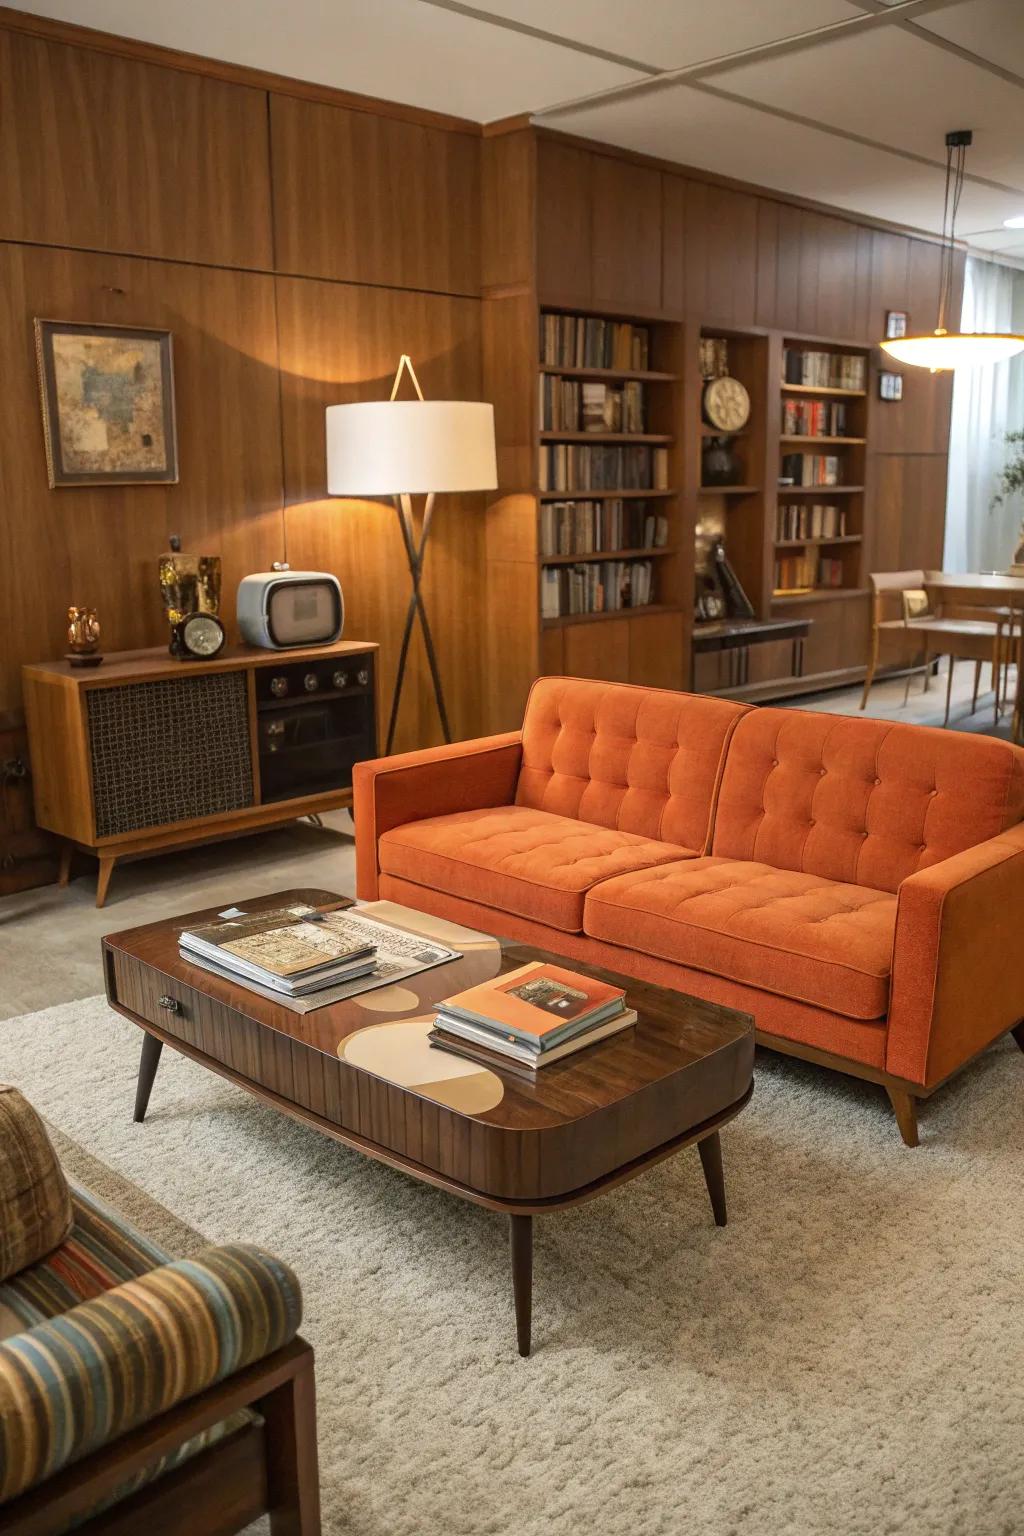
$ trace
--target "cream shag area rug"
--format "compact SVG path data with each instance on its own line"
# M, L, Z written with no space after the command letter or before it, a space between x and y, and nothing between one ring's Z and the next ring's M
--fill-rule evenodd
M307 1297L303 1333L316 1345L325 1531L363 1536L731 1536L939 1536L1011 1536L1024 1530L1024 1056L1004 1040L924 1108L922 1148L904 1150L882 1091L764 1054L751 1107L723 1133L730 1212L728 1229L714 1228L695 1151L683 1153L602 1200L537 1222L533 1358L515 1355L505 1222L382 1167L281 1116L167 1048L145 1126L130 1120L141 1034L95 998L0 1024L0 1079L18 1084L63 1135L62 1153L158 1238L178 1243L247 1239L274 1249L297 1268Z

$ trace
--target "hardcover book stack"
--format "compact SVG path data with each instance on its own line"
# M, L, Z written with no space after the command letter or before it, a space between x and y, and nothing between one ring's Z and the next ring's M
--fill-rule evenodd
M865 388L866 372L866 360L862 355L837 353L786 347L783 353L783 383L822 388L837 388L861 391Z
M637 381L626 381L618 389L601 382L582 381L543 373L539 377L539 403L541 431L575 431L627 433L643 433L645 429L645 402L643 385Z
M653 601L653 562L646 560L623 561L619 560L546 568L541 573L541 618L548 619L584 614L634 609L648 605Z
M784 436L841 437L847 435L847 408L845 402L783 398L781 430Z
M541 491L622 489L666 489L668 482L668 449L643 445L606 445L571 443L541 444L539 460L539 481Z
M624 549L659 548L667 543L668 521L665 516L654 513L644 500L607 499L603 501L571 501L542 503L540 517L540 540L542 556L585 554Z
M781 480L801 487L832 486L840 484L840 458L836 455L808 454L795 453L782 455Z
M774 570L774 583L776 595L821 588L840 588L843 584L843 566L841 560L825 557L820 558L813 553L776 558Z
M540 362L547 366L645 371L649 368L649 332L646 327L589 316L547 313L542 315L540 321Z
M637 1014L626 1006L624 991L566 969L541 962L534 962L454 996L439 1005L430 1039L433 1045L498 1067L512 1062L533 1073L636 1024Z
M778 505L775 540L782 541L813 539L830 539L846 536L846 511L833 504L813 503L790 503Z

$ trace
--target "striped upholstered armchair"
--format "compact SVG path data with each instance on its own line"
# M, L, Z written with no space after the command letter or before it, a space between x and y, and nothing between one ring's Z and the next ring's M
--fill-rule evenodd
M320 1532L312 1349L297 1336L302 1293L289 1267L248 1244L208 1248L190 1260L174 1262L84 1190L69 1186L39 1116L17 1090L0 1086L0 1529L8 1536L52 1536L74 1529L81 1536L125 1536L147 1530L229 1536L268 1511L274 1536L316 1536Z

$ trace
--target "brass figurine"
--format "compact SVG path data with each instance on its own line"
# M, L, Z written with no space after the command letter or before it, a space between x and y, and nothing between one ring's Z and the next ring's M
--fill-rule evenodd
M68 645L67 660L74 667L90 667L99 665L104 660L98 649L100 637L100 626L96 610L90 607L73 606L68 607Z
M197 613L219 614L221 587L221 562L218 556L181 554L181 539L176 534L170 537L170 552L159 556L159 578L161 594L167 619L172 631L172 654L174 654L174 631L189 617Z

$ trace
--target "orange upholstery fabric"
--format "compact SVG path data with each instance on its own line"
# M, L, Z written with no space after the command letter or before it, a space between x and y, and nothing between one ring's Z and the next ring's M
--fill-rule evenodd
M865 1019L883 1018L887 1008L897 898L885 893L758 864L707 856L681 864L670 864L604 882L587 896L583 930L594 937L849 1016Z
M896 931L886 1070L929 1086L939 1081L1024 1016L1024 984L1020 962L1024 925L1024 825L1018 825L996 837L912 876L901 885Z
M506 936L527 942L574 961L607 967L623 975L663 986L753 1015L760 1033L811 1046L877 1069L884 1069L886 1034L885 1022L852 1019L628 948L606 943L582 934L565 933L525 917L508 914L502 916L500 931ZM476 928L498 930L492 911L469 900L443 892L429 890L397 877L381 876L381 897Z
M733 859L752 860L837 881L894 892L905 878L1000 833L1024 816L1024 750L997 739L914 726L801 711L764 708L741 718L731 738L717 809L712 853Z
M714 798L730 734L748 706L708 697L568 678L544 678L533 684L523 727L523 762L516 793L517 804L705 852L708 839Z
M378 839L390 829L422 818L481 807L513 803L521 758L520 733L514 732L355 764L353 775L354 802L353 813L356 831L357 895L364 900L378 899Z
M380 870L442 891L455 892L492 909L491 920L501 932L500 911L527 915L560 930L578 931L582 928L584 895L591 886L614 875L686 857L687 849L522 806L506 806L423 820L393 829L379 840Z

